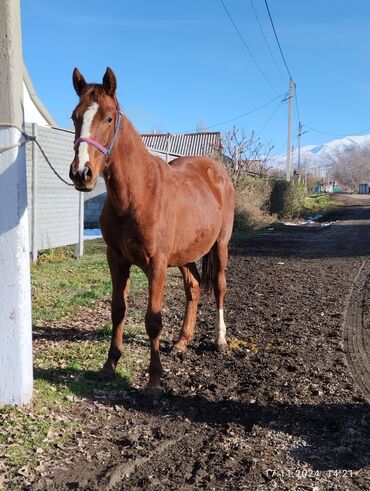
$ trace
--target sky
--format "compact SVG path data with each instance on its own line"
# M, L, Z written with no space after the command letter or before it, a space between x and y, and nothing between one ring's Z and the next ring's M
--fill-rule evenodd
M264 0L222 0L243 38L243 44L220 0L138 0L134 2L125 0L21 0L23 57L38 96L61 127L72 128L70 115L78 100L72 85L72 71L76 65L89 82L100 82L107 66L112 68L118 80L117 94L125 113L141 133L156 131L175 133L195 131L199 128L225 132L234 126L248 134L254 130L263 144L274 146L272 155L286 152L288 109L287 93L289 88L289 76L280 55L268 16ZM303 128L302 145L320 144L344 135L370 133L370 1L363 0L269 0L269 6L281 46L296 86L297 103L294 103L292 144L296 144L299 115Z

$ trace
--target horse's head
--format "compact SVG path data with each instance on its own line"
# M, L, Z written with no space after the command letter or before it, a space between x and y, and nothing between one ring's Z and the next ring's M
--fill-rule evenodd
M103 84L91 84L86 82L83 76L76 67L73 72L73 85L80 100L72 114L72 118L75 128L75 156L70 167L70 177L78 191L91 191L95 187L99 174L102 170L111 150L120 125L121 115L116 95L116 78L112 70L108 67L103 78Z

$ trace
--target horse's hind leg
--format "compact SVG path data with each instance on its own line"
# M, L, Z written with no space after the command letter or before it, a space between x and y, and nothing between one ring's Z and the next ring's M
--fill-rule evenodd
M216 346L221 352L227 348L226 335L226 326L224 320L224 299L226 291L226 281L225 274L228 258L228 243L217 242L215 245L214 253L216 257L213 284L216 303L217 311L217 315L215 337Z
M123 326L127 305L127 299L129 288L129 275L130 265L120 263L112 251L108 247L107 254L108 262L111 274L113 291L112 292L111 317L112 317L112 330L111 343L108 354L108 358L100 372L102 376L111 376L114 374L117 364L122 353L123 345Z
M200 293L200 277L195 263L190 263L184 266L180 266L179 268L183 276L186 299L186 310L183 324L178 341L174 344L175 348L181 351L185 351L188 343L193 336Z

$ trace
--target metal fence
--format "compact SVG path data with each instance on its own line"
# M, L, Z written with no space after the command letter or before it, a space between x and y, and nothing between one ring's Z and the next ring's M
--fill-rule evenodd
M69 168L74 156L73 147L74 133L63 129L46 127L35 124L26 124L27 133L35 136L36 140L26 145L28 206L29 214L30 246L32 259L36 261L38 251L67 245L76 245L76 255L83 255L83 198L82 193L77 192L73 186L69 186Z

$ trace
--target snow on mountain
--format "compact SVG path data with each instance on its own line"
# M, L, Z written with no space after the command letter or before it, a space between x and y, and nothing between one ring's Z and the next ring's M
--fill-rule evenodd
M367 146L370 147L370 134L365 135L355 136L348 136L343 138L330 141L324 144L316 145L309 145L301 148L301 165L306 167L307 169L314 168L324 168L330 166L332 163L332 158L340 153L343 153L350 150ZM269 165L273 167L284 168L286 164L286 155L281 155L277 156L271 156L269 159ZM293 168L297 167L298 155L297 149L295 149L293 155Z

